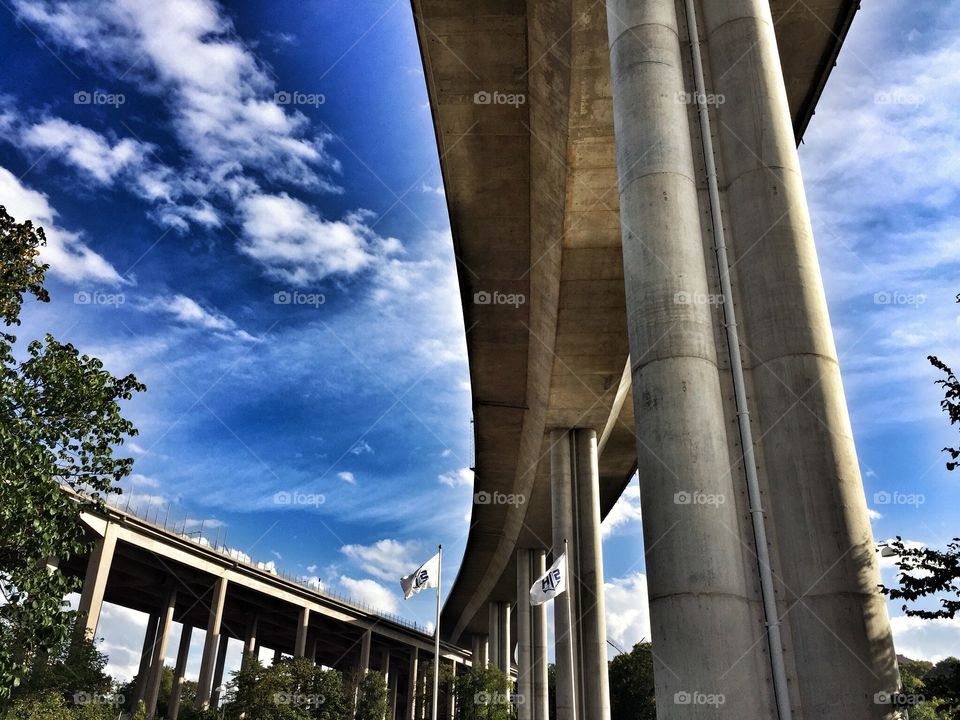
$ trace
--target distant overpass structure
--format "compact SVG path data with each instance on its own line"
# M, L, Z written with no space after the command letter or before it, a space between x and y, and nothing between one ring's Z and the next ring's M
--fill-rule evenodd
M59 562L62 572L83 578L78 609L88 636L95 638L104 601L147 614L148 620L142 646L135 701L144 701L149 717L155 718L164 661L173 624L182 624L167 720L176 720L180 710L180 697L194 628L205 630L196 701L198 709L216 708L223 699L222 689L231 678L223 676L227 645L232 638L243 643L243 657L259 657L262 647L274 651L274 662L283 655L306 658L342 672L346 678L375 670L384 673L388 687L389 720L418 720L430 713L425 701L428 664L434 661L434 637L413 623L374 610L265 570L223 549L213 548L184 533L107 505L102 512L86 510L81 517L92 544L91 553ZM440 662L449 664L456 676L472 663L470 653L451 643L441 643ZM442 691L440 718L452 718L455 699Z
M545 611L526 602L529 583L569 543L575 586L556 601L557 719L609 720L600 523L636 471L640 480L646 561L659 718L880 719L898 716L881 694L898 689L899 677L862 484L796 151L858 8L857 0L412 0L444 181L460 282L473 394L476 493L466 554L441 616L446 641L471 645L474 656L517 669L520 720L547 718Z

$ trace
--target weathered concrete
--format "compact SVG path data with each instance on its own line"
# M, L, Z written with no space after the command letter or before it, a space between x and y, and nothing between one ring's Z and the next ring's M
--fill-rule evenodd
M206 710L210 705L211 695L219 642L221 626L228 583L226 577L220 577L215 581L210 594L209 615L207 624L195 703L198 710Z
M153 718L156 712L165 656L176 605L177 592L175 586L169 585L159 620L157 634L152 653L146 691L146 713L148 718Z
M94 548L89 558L78 608L78 612L83 621L87 638L94 638L101 612L117 539L116 527L112 525L106 525L103 535L95 540Z
M530 550L520 547L517 551L517 600L516 611L517 633L517 720L532 720L533 678L533 644L531 614L531 607L529 601L529 592L532 582L530 570L531 561Z
M160 618L158 613L154 612L149 615L141 651L134 697L134 706L145 700L148 686L151 666Z
M548 692L548 659L547 648L548 644L547 611L546 605L542 604L531 608L531 641L532 649L531 656L532 698L530 703L532 708L532 720L548 720L549 713ZM531 569L530 574L532 578L538 578L546 573L546 552L542 550L531 550Z
M177 720L181 701L182 688L185 681L185 675L193 629L191 625L182 625L181 634L176 663L168 708L168 720Z

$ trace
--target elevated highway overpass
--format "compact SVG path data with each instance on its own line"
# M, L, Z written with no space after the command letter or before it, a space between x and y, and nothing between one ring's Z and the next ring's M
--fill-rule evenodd
M569 595L575 627L565 628L565 601L557 603L558 718L609 718L599 523L639 470L660 717L888 718L895 710L874 702L875 693L897 687L897 670L856 459L796 153L857 9L856 0L529 0L413 0L457 258L473 393L476 457L475 502L465 556L441 618L446 640L472 646L502 666L517 661L522 718L543 718L545 617L526 603L524 586L569 537L578 583ZM676 701L696 692L726 696L720 708ZM724 500L699 506L702 497Z

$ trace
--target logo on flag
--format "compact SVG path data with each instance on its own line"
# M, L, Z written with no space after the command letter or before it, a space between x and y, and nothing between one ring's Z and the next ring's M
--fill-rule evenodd
M440 557L438 553L412 573L401 578L400 582L404 595L404 599L408 599L421 590L438 586L439 567Z
M530 590L530 605L540 605L553 598L565 591L566 579L566 555L562 554L544 575L536 580Z

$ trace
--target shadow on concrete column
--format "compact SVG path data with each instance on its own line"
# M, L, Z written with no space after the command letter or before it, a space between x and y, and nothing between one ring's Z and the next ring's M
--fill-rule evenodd
M155 716L163 672L165 655L176 606L177 593L172 581L168 581L168 588L158 627L157 636L154 642L146 691L146 712L148 719Z
M185 681L185 675L193 629L192 626L184 624L181 629L181 634L176 664L168 709L168 720L177 720L180 706L183 685Z
M228 581L224 576L217 579L212 589L211 602L197 691L196 704L197 709L206 710L210 705L213 677L217 658L222 619L228 585Z

